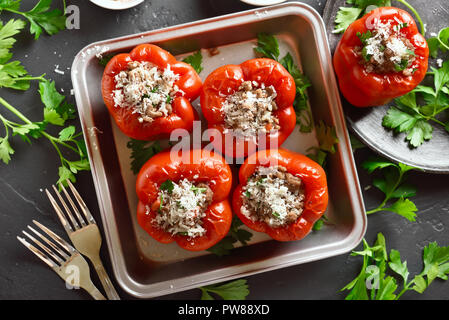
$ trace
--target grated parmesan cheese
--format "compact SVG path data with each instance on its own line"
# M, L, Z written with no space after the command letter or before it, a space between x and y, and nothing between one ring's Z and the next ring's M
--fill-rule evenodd
M280 166L272 167L258 167L254 174L249 178L247 183L243 188L243 204L241 208L242 214L252 221L263 221L272 227L279 227L296 221L303 211L304 193L301 179L288 173L284 167Z
M159 199L161 203L159 212L153 220L153 223L173 235L184 235L193 238L202 236L207 232L202 225L202 219L206 216L205 211L211 202L212 198L212 191L206 185L200 184L196 186L186 178L177 183L172 182L173 187L171 191L163 190L159 191ZM151 208L147 208L148 213Z
M274 131L279 129L279 120L273 113L277 108L275 100L277 94L273 86L265 87L264 83L260 84L255 81L245 81L239 88L239 90L232 94L227 96L221 107L224 117L225 127L226 133L232 130L233 134L244 137L247 140L252 139L261 134L266 134L267 132Z
M367 72L374 72L378 73L391 72L403 72L405 76L413 73L411 66L414 59L414 47L411 43L401 32L404 22L395 17L395 20L390 20L384 23L378 20L375 21L373 30L369 31L371 36L363 40L364 46L361 53L366 61L363 61Z
M156 118L169 115L172 111L172 107L171 103L177 93L181 91L174 83L179 79L179 75L175 74L168 64L167 68L161 71L155 66L147 62L134 61L129 64L129 70L122 71L115 76L116 88L112 93L114 101L115 107L129 108L133 109L133 113L139 113L139 122L151 122Z

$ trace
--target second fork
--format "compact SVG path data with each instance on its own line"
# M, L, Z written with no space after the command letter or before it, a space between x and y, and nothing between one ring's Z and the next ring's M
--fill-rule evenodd
M71 182L67 180L67 184L76 200L78 207L75 204L66 189L62 184L60 186L64 194L72 209L71 210L55 186L52 186L58 198L64 209L64 212L49 191L46 189L46 193L60 220L75 248L89 259L92 263L99 277L107 296L111 300L121 300L104 268L99 254L102 241L99 229L92 215L79 194ZM83 212L83 217L78 208ZM73 209L74 214L71 213ZM67 220L66 215L70 221Z

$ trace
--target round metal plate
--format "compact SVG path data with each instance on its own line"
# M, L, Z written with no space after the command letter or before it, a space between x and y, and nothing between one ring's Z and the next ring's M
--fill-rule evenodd
M93 3L99 6L107 9L116 10L122 10L130 8L136 6L144 1L145 0L89 0Z
M251 5L258 6L264 6L277 4L287 1L285 0L240 0L243 2Z
M362 142L381 155L393 161L399 162L425 170L423 171L444 174L449 174L449 135L442 126L432 124L434 129L432 139L425 142L417 148L411 148L406 140L405 134L397 134L392 131L387 129L382 126L382 120L390 106L383 106L368 108L358 108L351 105L343 99L344 111L349 127ZM431 37L431 34L437 33L441 28L445 27L449 18L449 11L443 9L447 7L447 0L433 0L430 7L427 2L414 0L410 2L418 11L424 21L428 22L426 38ZM333 33L335 17L339 8L345 5L345 0L328 0L323 15L327 30L330 46L333 53L342 35ZM430 59L428 64L436 67L434 59Z

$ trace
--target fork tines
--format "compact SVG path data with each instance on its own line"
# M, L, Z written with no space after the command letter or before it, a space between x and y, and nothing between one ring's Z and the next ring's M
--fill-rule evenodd
M42 231L54 241L51 241L39 231L28 225L28 229L32 231L38 238L25 231L22 231L25 236L36 245L31 244L24 238L17 236L17 239L43 261L52 268L56 268L64 264L76 250L68 243L63 239L37 221L33 220L33 223Z
M94 224L96 223L85 203L78 192L70 181L71 180L66 180L67 183L75 199L78 206L76 206L69 193L65 187L61 183L59 185L67 201L65 201L63 197L56 187L53 184L52 187L64 209L64 212L60 207L55 199L50 192L46 189L46 193L60 220L63 226L69 234L76 230L86 226L88 224ZM67 205L67 202L69 203L71 208ZM80 210L83 214L81 216ZM69 219L67 221L66 215Z

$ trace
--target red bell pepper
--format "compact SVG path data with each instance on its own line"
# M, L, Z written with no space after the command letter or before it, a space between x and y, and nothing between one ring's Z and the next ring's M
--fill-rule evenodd
M119 54L113 57L108 63L105 68L102 80L102 93L104 101L110 113L118 126L123 133L132 138L140 140L153 140L161 138L167 138L174 129L184 129L191 132L193 126L193 122L197 116L195 109L191 106L191 101L195 100L199 95L202 87L202 81L192 66L183 62L177 61L175 57L168 52L155 45L149 44L143 44L136 47L128 54ZM165 69L169 66L172 71L180 77L174 84L180 89L171 103L173 110L171 114L154 119L151 123L146 121L139 121L139 115L130 108L116 106L113 97L113 92L116 88L115 76L122 71L127 70L130 61L149 62L157 67L161 70Z
M179 246L187 250L194 251L206 250L221 240L229 231L232 219L232 211L228 199L232 183L232 173L230 167L220 155L200 149L195 149L179 157L168 151L162 152L155 155L143 166L138 175L136 185L136 190L139 201L137 209L137 217L139 225L151 236L156 240L162 243L169 243L176 241ZM206 229L206 233L202 236L191 238L184 235L173 235L154 224L153 220L158 213L153 204L158 202L158 196L161 184L168 180L175 182L184 179L197 183L207 183L214 195L211 203L205 212L206 216L202 220L202 227Z
M429 50L426 40L419 32L414 20L406 11L392 7L381 7L371 11L361 18L352 23L345 32L336 49L333 60L334 67L339 81L340 90L348 102L355 106L362 107L383 105L395 98L405 94L415 88L425 77L428 65ZM406 69L412 70L406 73L402 71L407 65L400 65L392 72L383 72L379 73L367 70L364 60L369 61L373 57L363 53L364 37L368 38L380 24L387 25L397 35L407 40L413 47L412 54L414 58ZM385 51L386 47L380 47Z
M234 190L232 203L234 212L246 226L258 232L264 232L274 239L280 241L286 241L299 240L305 237L310 231L314 224L324 213L327 207L328 201L328 192L326 174L321 166L306 156L282 148L275 150L263 150L249 156L241 167L239 173L239 186ZM275 228L260 220L253 221L243 214L241 210L243 203L243 188L249 179L259 166L267 167L277 165L285 167L287 172L301 179L305 189L305 195L303 212L295 222Z
M203 114L207 121L209 129L217 129L220 134L221 140L213 136L209 136L215 149L228 156L237 158L241 158L253 152L258 148L263 149L271 145L276 147L282 144L292 132L296 124L296 117L293 104L295 98L296 90L294 79L284 67L279 63L271 59L263 58L259 58L246 61L239 65L226 65L219 68L214 71L208 76L203 85L203 89L201 95L201 106ZM234 136L231 131L226 132L225 117L221 109L224 102L228 96L236 92L244 81L254 81L267 87L273 86L277 94L275 101L277 105L278 109L272 113L279 119L280 129L266 134L266 145L258 145L256 141Z

